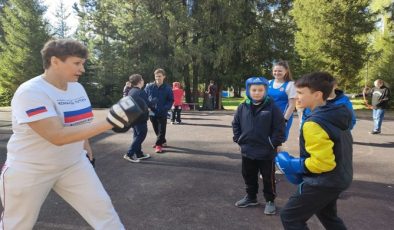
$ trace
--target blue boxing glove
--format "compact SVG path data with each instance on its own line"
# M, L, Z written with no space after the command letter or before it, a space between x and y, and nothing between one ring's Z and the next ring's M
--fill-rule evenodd
M289 152L279 152L275 158L275 162L280 171L282 171L290 182L294 184L300 184L302 181L302 175L305 171L304 164L304 160L306 159L300 158L295 158L292 156L287 153Z

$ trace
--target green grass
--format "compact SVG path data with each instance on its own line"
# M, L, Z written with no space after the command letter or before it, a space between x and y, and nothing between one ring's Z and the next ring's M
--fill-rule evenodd
M353 109L356 110L367 109L366 107L363 99L351 99L352 105L353 105Z
M233 98L222 98L222 104L224 108L224 109L229 110L236 110L236 109L240 103L241 103L246 99L242 98L235 98L231 97Z

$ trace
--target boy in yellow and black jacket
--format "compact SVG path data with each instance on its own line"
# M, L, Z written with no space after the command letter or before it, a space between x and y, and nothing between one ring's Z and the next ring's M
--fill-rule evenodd
M276 159L277 164L291 182L299 185L297 192L290 197L288 202L282 210L280 215L284 229L307 229L306 221L315 214L326 229L346 229L344 223L337 215L337 211L336 204L339 194L345 190L350 186L353 177L352 160L352 138L350 130L352 122L352 112L344 105L326 104L326 101L333 87L335 80L330 74L322 72L316 72L304 76L295 83L297 90L297 100L300 106L304 108L308 108L312 111L306 118L304 123L301 128L300 139L300 158L295 158L284 152L279 153Z

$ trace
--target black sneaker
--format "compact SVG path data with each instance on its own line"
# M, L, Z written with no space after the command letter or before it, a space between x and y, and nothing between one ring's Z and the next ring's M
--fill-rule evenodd
M136 163L140 162L140 161L134 153L130 158L126 153L123 157L124 159L130 162Z
M235 206L238 207L243 208L245 207L258 205L258 203L256 198L254 199L250 199L248 195L245 196L245 197L235 203Z
M380 134L382 132L378 131L371 131L370 134Z
M144 153L141 155L137 155L137 158L141 160L150 158L151 157L150 154L144 154Z

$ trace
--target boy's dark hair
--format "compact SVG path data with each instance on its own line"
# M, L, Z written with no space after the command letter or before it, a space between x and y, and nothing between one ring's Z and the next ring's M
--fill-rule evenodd
M142 80L142 76L139 74L132 74L129 78L129 82L130 82L132 86L135 86L139 84L139 82L143 81Z
M272 65L275 66L281 66L285 68L287 72L284 77L285 81L291 81L293 80L289 65L287 61L283 60L280 60L276 62Z
M155 74L160 74L160 73L164 76L166 76L166 74L164 70L165 69L159 68L155 70L154 73Z
M86 47L78 41L70 39L59 39L55 40L51 40L46 43L41 51L42 58L43 62L43 67L44 69L48 69L50 67L51 63L51 57L54 56L58 58L64 62L67 58L72 56L75 57L79 57L85 59L86 59L88 55L88 51Z
M336 81L333 76L326 72L312 72L314 73L310 73L303 76L295 82L295 86L298 88L302 88L306 87L310 89L312 92L321 91L323 94L323 100L326 100L329 96L332 91L334 85Z

